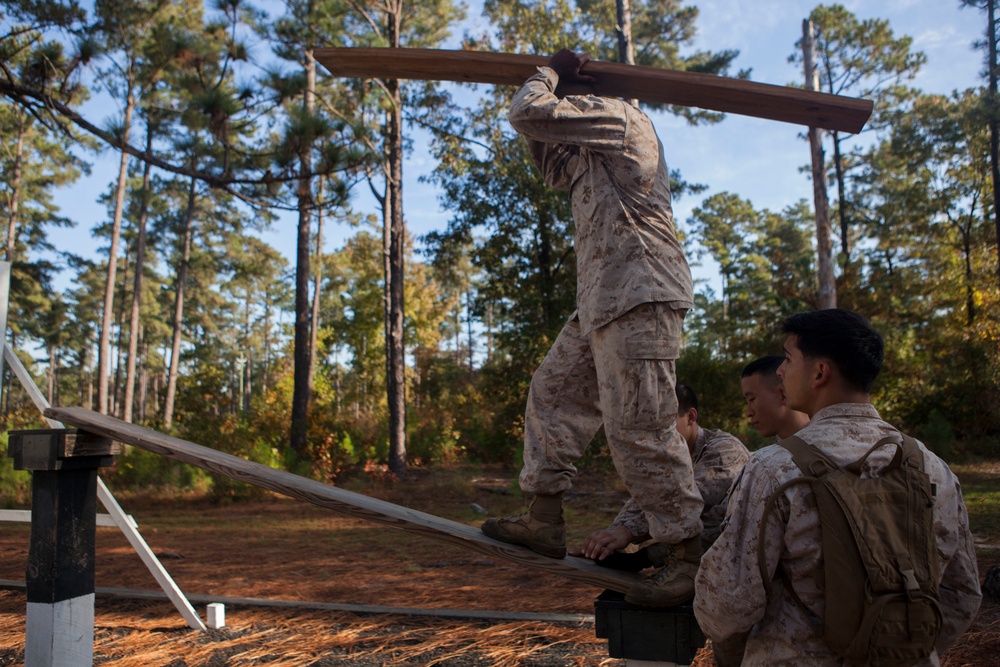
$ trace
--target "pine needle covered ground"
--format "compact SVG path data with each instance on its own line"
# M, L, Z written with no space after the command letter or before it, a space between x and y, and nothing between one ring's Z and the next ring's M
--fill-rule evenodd
M293 500L271 497L219 505L200 499L170 499L118 494L119 502L137 519L141 532L185 594L429 609L588 615L600 590L389 528L349 518ZM625 661L609 658L606 640L598 639L589 621L479 620L226 604L226 627L204 633L191 631L173 606L165 601L98 595L95 607L95 663L104 666L234 667L243 665L368 667L373 666L617 667ZM521 508L512 470L458 468L434 471L416 470L402 482L369 479L352 484L351 489L473 525L482 520L473 503L497 516ZM566 502L572 542L581 540L590 530L607 525L625 496L614 475L587 472ZM98 528L96 586L119 589L158 590L155 581L117 529ZM996 664L1000 649L1000 607L987 600L974 629L946 656L945 667ZM23 590L0 590L0 667L23 662L25 601ZM0 524L0 579L23 581L30 533L26 524ZM989 534L980 548L982 573L999 561L995 536ZM1000 488L1000 474L981 470L972 477L987 490ZM694 664L710 665L710 653L704 649ZM204 603L194 607L205 617Z

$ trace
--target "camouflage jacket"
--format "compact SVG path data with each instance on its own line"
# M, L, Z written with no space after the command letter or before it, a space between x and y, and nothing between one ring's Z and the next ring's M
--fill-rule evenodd
M718 537L726 510L725 499L730 488L750 456L749 451L737 438L724 431L699 428L692 459L695 482L704 502L704 509L701 515L703 524L702 541L707 546ZM637 540L643 540L648 533L648 524L642 511L634 500L630 499L612 522L611 527L625 526Z
M788 451L776 444L754 452L732 492L721 536L703 557L696 581L695 614L705 634L718 642L749 632L743 666L839 666L845 663L822 643L817 628L784 589L783 578L776 573L780 563L799 597L817 618L824 617L823 579L818 574L822 559L820 529L816 507L811 505L808 485L794 485L784 492L765 532L765 563L771 575L772 596L766 600L758 564L758 530L766 501L781 484L801 474ZM920 665L939 665L938 654L948 648L973 622L981 600L978 572L967 513L957 478L943 461L920 444L925 458L925 470L937 489L933 516L941 567L940 598L944 622L935 653ZM840 466L858 460L873 444L897 430L882 420L872 405L851 403L834 405L821 409L797 436L820 449ZM885 466L894 450L886 446L871 455L865 469L869 474Z
M583 334L608 323L639 304L653 302L673 302L677 307L690 308L694 297L690 270L677 238L671 205L668 172L661 145L649 118L637 108L620 100L589 95L558 97L554 94L559 76L549 67L542 67L517 91L508 115L512 126L528 140L531 156L548 185L570 191L575 228L574 244L577 257L577 305Z

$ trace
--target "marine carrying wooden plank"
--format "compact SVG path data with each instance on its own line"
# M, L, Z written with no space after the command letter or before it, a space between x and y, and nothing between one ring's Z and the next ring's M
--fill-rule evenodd
M688 106L852 133L859 133L872 114L873 104L871 100L822 93L802 89L697 73L590 60L581 71L597 78L593 85L576 85L559 91L567 93L587 93L659 103ZM385 78L431 80L518 86L535 73L536 67L547 64L549 57L480 51L392 48L315 48L314 57L335 76L357 78Z
M446 543L515 562L524 566L545 571L595 586L623 592L640 579L638 574L597 566L589 559L572 557L554 559L536 554L525 548L507 544L489 538L477 528L301 477L289 472L276 469L82 408L74 407L49 407L44 412L45 416L75 426L81 430L125 443L250 484L264 488L351 516L384 524Z

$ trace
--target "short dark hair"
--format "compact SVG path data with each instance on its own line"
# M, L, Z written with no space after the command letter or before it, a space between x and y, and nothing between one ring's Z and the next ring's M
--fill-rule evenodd
M742 371L741 378L746 378L755 375L760 375L777 383L781 381L776 372L785 359L782 355L768 355L754 360L747 364Z
M869 393L882 367L884 358L884 343L881 336L865 317L852 311L834 308L794 314L782 322L782 333L797 335L797 346L804 356L827 359L833 363L847 382L856 388Z
M678 404L678 415L686 413L690 408L698 409L698 401L695 391L687 385L678 382L675 387Z

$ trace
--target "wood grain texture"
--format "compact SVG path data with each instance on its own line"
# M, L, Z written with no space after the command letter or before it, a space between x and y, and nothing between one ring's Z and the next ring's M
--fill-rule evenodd
M874 104L869 100L821 93L802 89L697 73L591 60L581 71L597 78L592 86L561 87L559 93L590 93L607 96L638 99L647 102L688 106L852 133L859 133L871 115ZM548 57L480 51L376 48L316 48L314 57L335 76L358 78L386 78L432 80L519 86L536 72L536 67L548 63Z
M331 486L276 469L78 407L50 407L45 410L45 416L93 433L101 435L250 484L264 488L354 517L377 522L430 538L599 587L624 592L640 579L637 574L600 567L588 559L569 557L562 559L547 558L524 548L499 542L488 537L477 528Z

